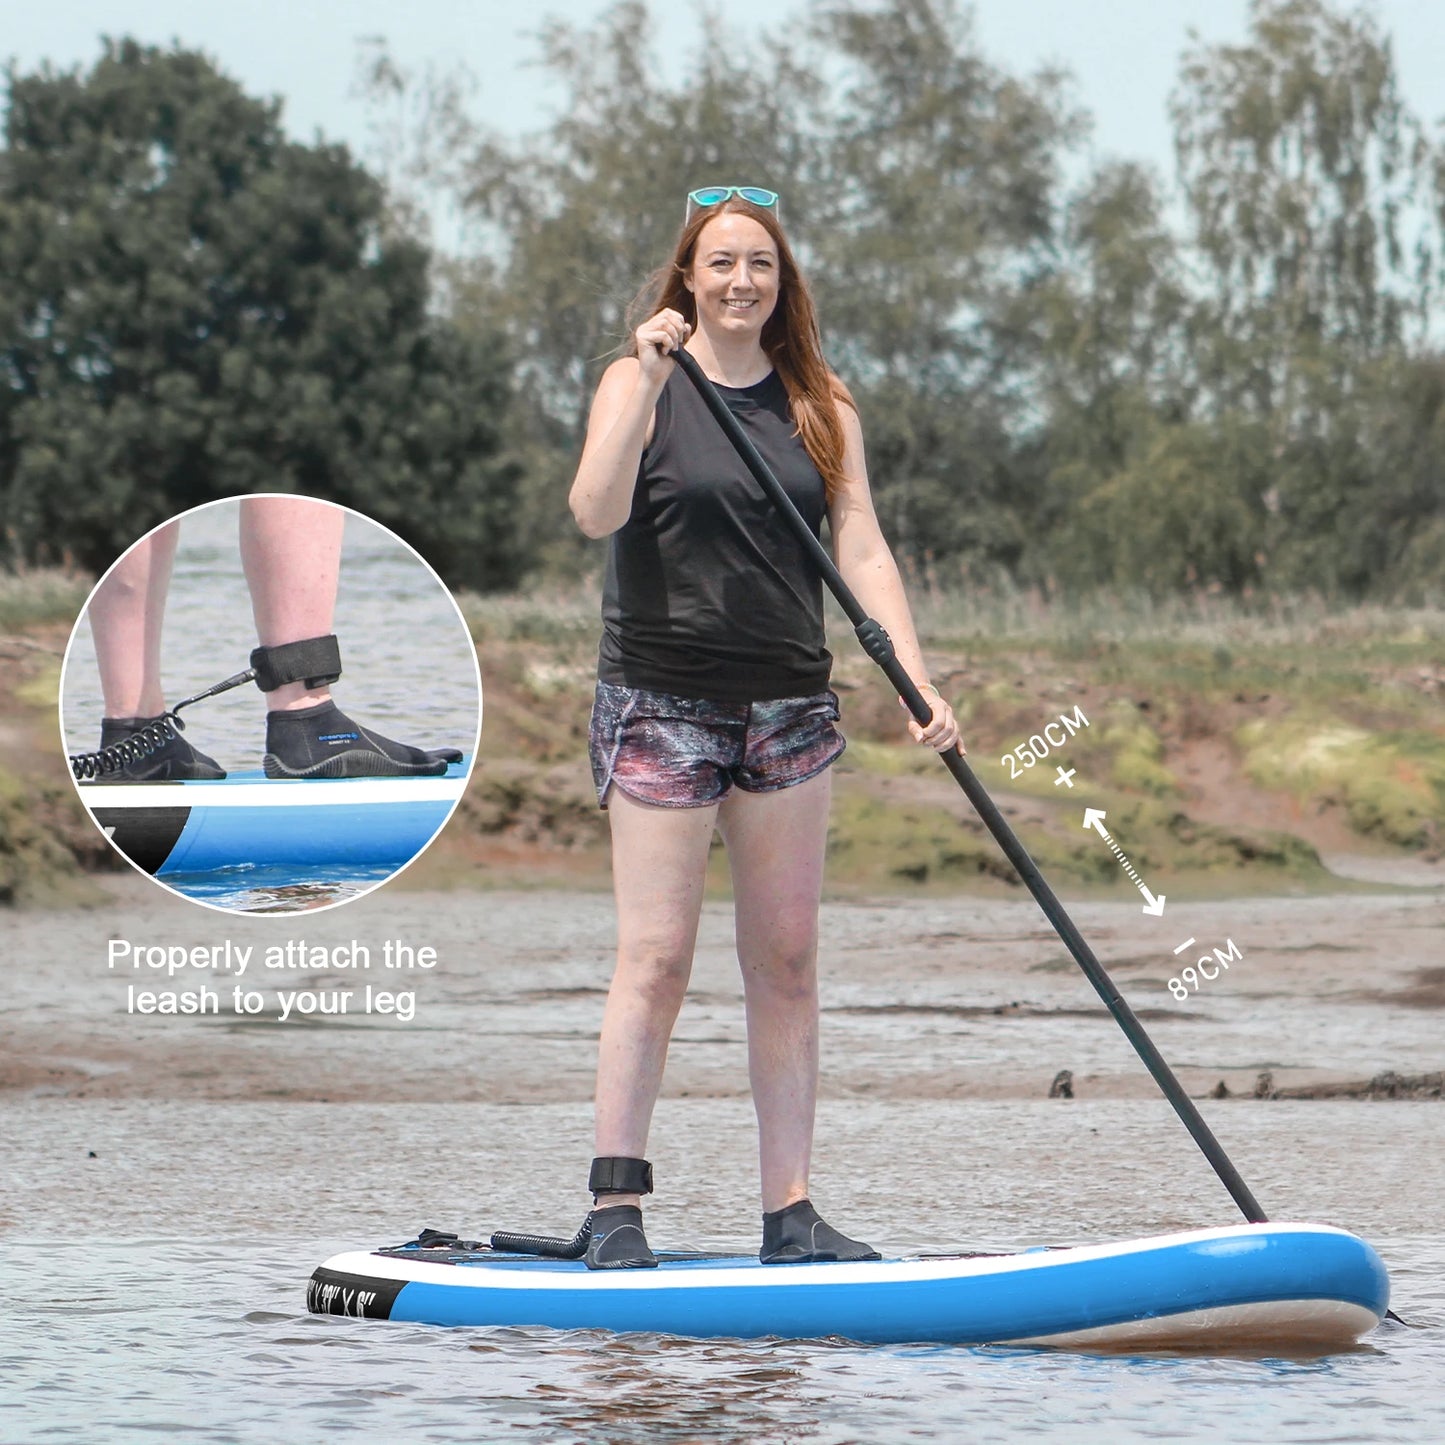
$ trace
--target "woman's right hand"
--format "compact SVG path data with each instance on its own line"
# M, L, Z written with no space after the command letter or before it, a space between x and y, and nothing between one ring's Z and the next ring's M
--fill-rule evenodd
M680 349L691 334L691 328L678 311L668 308L660 311L642 323L634 333L641 372L651 382L661 382L669 374L674 364L667 353Z

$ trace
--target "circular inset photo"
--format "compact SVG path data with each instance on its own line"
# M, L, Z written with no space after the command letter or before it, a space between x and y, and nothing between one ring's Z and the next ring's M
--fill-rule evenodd
M448 589L415 550L377 522L333 503L289 494L264 494L217 501L177 516L141 538L108 570L91 594L66 647L61 688L61 731L81 800L113 846L136 867L181 896L231 912L284 913L332 906L365 894L411 862L440 831L465 789L481 728L481 678L469 631Z

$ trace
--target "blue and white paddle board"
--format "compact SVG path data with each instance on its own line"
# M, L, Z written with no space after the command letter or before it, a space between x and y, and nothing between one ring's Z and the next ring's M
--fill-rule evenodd
M1350 1233L1323 1225L1271 1223L1191 1231L1116 1243L998 1255L915 1257L868 1262L762 1266L754 1257L663 1255L658 1269L589 1272L583 1263L504 1254L487 1249L403 1247L337 1255L314 1271L306 1302L311 1312L445 1325L520 1326L653 1332L701 1338L841 1338L868 1343L923 1342L1095 1348L1322 1351L1349 1346L1381 1322L1389 1304L1388 1274L1375 1250Z
M312 868L332 866L401 867L422 850L445 822L465 787L470 759L462 759L440 777L272 780L259 770L237 773L216 781L80 784L80 795L96 821L118 849L145 871L158 876L247 866Z

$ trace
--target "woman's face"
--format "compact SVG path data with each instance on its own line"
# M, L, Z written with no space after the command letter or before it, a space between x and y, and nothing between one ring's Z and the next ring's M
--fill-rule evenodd
M758 336L776 306L779 292L779 260L776 246L767 230L753 218L734 212L724 212L708 222L699 234L690 273L685 282L695 298L700 326L735 337Z

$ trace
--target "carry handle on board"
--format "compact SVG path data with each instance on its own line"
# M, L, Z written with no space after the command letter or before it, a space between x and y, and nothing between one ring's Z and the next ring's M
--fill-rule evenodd
M1248 1221L1255 1223L1267 1222L1267 1217L1194 1104L1051 889L1038 868L957 748L939 755L1118 1024ZM851 622L861 642L919 723L926 725L933 712L899 662L883 628L866 614L829 556L694 357L683 348L669 353L692 383L749 470L782 513Z

